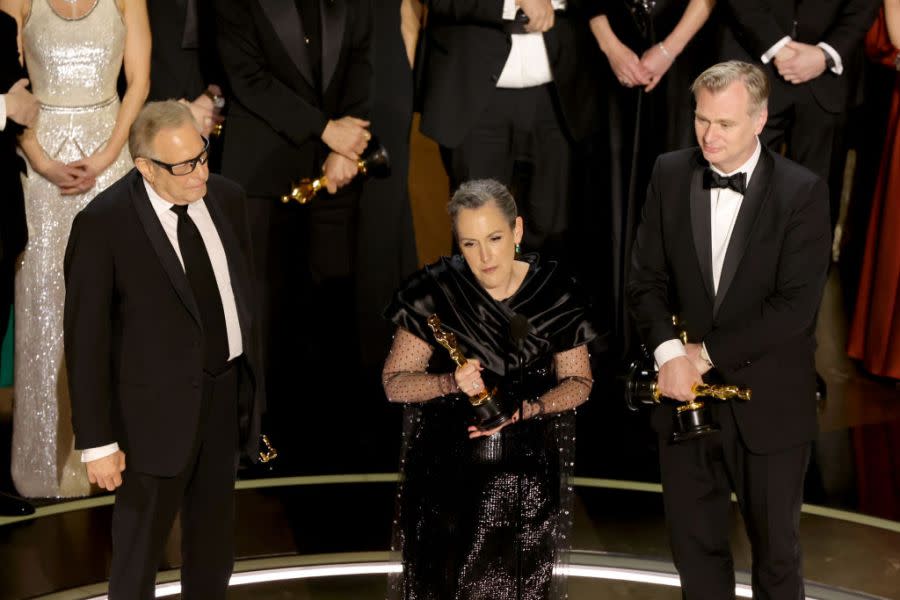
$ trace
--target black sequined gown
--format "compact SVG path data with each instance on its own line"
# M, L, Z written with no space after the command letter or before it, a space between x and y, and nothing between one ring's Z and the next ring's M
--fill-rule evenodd
M481 288L460 256L443 259L417 273L397 294L386 315L400 328L385 368L385 390L393 401L407 401L394 548L402 552L404 571L390 582L390 597L411 600L463 599L530 600L564 597L565 578L557 570L568 544L571 516L571 478L574 465L574 407L586 399L592 383L585 344L596 335L585 317L586 306L573 283L552 261L542 262L534 255L528 255L529 271L518 291L506 301L495 301ZM425 320L436 312L446 329L454 333L464 356L481 360L485 384L496 386L510 411L522 403L523 414L530 416L505 428L497 435L469 440L466 428L473 418L464 394L447 392L456 387L449 375L455 368L447 352L435 342ZM520 351L510 338L509 320L516 312L529 320L529 333Z

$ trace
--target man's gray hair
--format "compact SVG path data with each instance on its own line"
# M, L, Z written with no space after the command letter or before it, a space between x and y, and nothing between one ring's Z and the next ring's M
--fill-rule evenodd
M467 181L460 185L447 205L447 209L454 233L456 232L457 216L462 209L477 209L492 201L496 204L498 208L509 222L512 227L518 215L516 203L507 187L495 179L481 179Z
M152 147L153 141L161 130L175 129L189 123L200 131L188 106L175 100L148 102L140 111L130 129L128 142L132 160L139 158L151 159L155 158Z
M736 81L742 81L749 95L749 106L750 114L754 115L767 106L768 99L770 92L770 86L768 78L764 71L755 65L740 61L729 61L712 65L697 77L691 86L691 91L695 97L702 88L716 94L720 92Z

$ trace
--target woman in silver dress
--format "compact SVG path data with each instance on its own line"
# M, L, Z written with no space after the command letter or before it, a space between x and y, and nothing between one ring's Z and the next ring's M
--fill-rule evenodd
M28 161L28 176L23 180L29 241L17 268L15 296L15 398L13 424L12 477L18 492L27 497L60 497L88 495L90 486L78 452L74 452L63 350L62 314L64 301L63 258L72 221L94 196L126 173L133 165L125 147L130 126L147 96L149 85L150 35L145 0L0 0L0 8L15 17L19 24L19 44L35 95L42 105L36 125L21 135L20 146ZM128 88L120 102L117 92L117 79L123 64Z

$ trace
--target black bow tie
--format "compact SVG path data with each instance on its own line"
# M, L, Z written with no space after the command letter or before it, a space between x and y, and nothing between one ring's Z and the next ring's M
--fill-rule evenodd
M711 169L706 167L703 176L703 185L705 189L718 188L726 188L731 189L739 194L744 195L746 191L746 173L742 172L737 173L730 176L726 176L720 175Z

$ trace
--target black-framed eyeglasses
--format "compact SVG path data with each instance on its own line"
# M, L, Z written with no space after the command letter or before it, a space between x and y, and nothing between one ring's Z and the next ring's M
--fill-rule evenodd
M204 147L200 154L194 158L189 160L173 164L164 162L156 159L150 158L149 160L165 169L174 176L183 176L192 173L196 168L198 164L202 165L207 163L208 157L209 139L205 137L200 136L204 143Z

